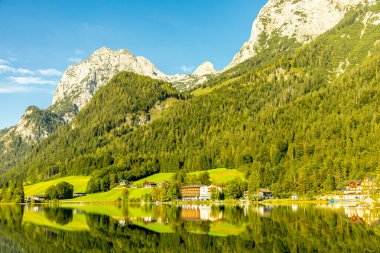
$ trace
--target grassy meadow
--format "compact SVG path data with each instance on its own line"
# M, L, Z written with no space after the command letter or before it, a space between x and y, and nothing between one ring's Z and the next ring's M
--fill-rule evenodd
M42 182L32 185L28 185L24 187L25 192L25 196L29 197L35 195L44 195L46 190L52 185L56 185L61 182L68 182L74 186L74 192L86 192L87 184L91 177L88 176L71 176L44 182ZM67 200L62 200L62 202L115 202L122 198L122 195L124 187L119 186L107 192L98 193ZM229 169L221 168L206 171L209 173L211 182L215 184L225 183L239 177L241 180L246 181L243 173L235 169ZM153 182L157 183L165 181L170 181L174 174L172 173L158 173L145 178L144 178L133 183L133 186L141 187L145 181ZM150 188L129 188L130 198L140 198L145 194L149 194L154 190ZM199 175L202 171L189 173L193 175Z
M41 182L36 184L23 186L25 187L24 188L25 196L29 197L35 195L44 195L46 190L51 186L57 185L59 183L63 182L67 182L73 185L74 187L74 192L86 192L86 190L87 184L91 177L87 176L68 176L70 177L65 177L49 181Z

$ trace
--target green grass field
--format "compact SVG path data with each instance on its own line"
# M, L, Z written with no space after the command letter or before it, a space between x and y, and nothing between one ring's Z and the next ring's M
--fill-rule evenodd
M235 169L228 169L223 168L219 169L215 169L206 171L209 173L211 182L214 183L226 183L236 178L240 178L242 181L246 181L245 177L243 173ZM203 172L192 172L194 173L189 173L192 174L198 175Z
M122 198L123 191L124 187L117 187L107 192L98 193L94 194L89 194L86 196L76 198L72 199L63 200L60 202L115 202L119 200L119 198ZM153 189L147 188L131 188L133 189L128 189L130 193L130 198L141 198L144 194L148 194L152 193Z
M134 182L133 185L137 186L142 185L146 181L153 182L157 183L165 181L170 181L173 176L173 173L158 173L153 175L152 175Z
M236 178L239 178L244 181L246 180L243 173L235 169L229 169L222 168L218 169L215 169L206 171L209 173L211 182L219 184L220 183L225 183L230 181ZM133 185L137 186L141 185L146 181L153 182L157 183L165 181L170 181L174 174L175 173L158 173L139 180L133 183ZM202 173L204 171L201 171L197 172L188 173L194 175L198 175Z
M71 176L30 185L24 187L26 198L35 195L44 195L46 190L52 185L56 185L61 182L68 182L74 186L74 192L85 192L86 190L87 184L90 179L90 176ZM117 187L109 191L95 194L90 194L86 196L68 200L64 200L61 202L113 202L118 201L119 198L122 198L122 191L123 187ZM237 178L239 178L245 182L244 174L236 169L226 169L223 168L219 169L207 170L210 175L211 182L215 184L225 183ZM133 183L134 186L141 186L146 181L155 182L157 183L165 181L170 181L174 174L175 173L158 173L145 178L144 178ZM147 188L130 188L130 198L141 198L144 194L148 194L152 193L153 189ZM191 175L198 175L203 172L192 172Z
M86 190L87 184L91 177L87 176L70 176L68 177L60 178L58 179L39 183L31 185L28 185L24 187L25 196L28 197L35 195L44 195L46 190L52 185L56 185L61 182L67 182L73 185L74 187L74 192L85 192Z

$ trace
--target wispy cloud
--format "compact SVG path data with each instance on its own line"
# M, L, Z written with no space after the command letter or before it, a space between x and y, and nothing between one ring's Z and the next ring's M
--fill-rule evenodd
M44 69L34 70L23 68L18 68L12 67L6 64L4 64L5 62L2 63L3 60L0 59L0 73L20 74L21 75L33 75L52 76L58 76L62 75L62 72L58 70L54 69Z
M37 73L44 76L61 76L62 74L62 72L58 70L54 69L39 69L38 71L37 69Z
M83 60L79 57L72 57L67 59L69 60L67 61L74 63L78 63L82 61Z
M0 94L4 94L21 93L27 93L32 92L32 90L34 90L27 86L12 86L8 87L0 87Z
M32 75L34 74L34 71L30 70L31 69L19 68L14 68L4 64L1 64L0 67L0 73L14 73L12 74Z
M5 59L0 59L0 64L8 64L8 61L4 60Z
M9 77L9 80L17 84L26 85L55 85L56 83L55 81L51 80L46 80L39 77Z
M180 66L179 69L183 72L187 72L185 73L192 72L193 71L195 67L193 66Z

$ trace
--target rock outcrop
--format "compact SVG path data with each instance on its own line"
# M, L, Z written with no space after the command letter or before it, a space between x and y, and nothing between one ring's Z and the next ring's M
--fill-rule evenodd
M52 101L53 105L64 101L73 104L79 110L83 108L91 99L97 90L109 82L114 75L123 71L130 71L142 75L149 76L155 78L164 78L167 76L161 72L149 61L143 57L135 57L132 53L127 50L114 50L107 48L102 48L98 50L90 57L84 61L68 68L65 72L58 85Z
M232 61L223 71L225 71L243 62L257 54L261 49L267 47L266 42L272 37L277 35L283 37L293 38L298 42L303 44L308 43L320 35L337 25L351 8L363 4L371 5L376 3L376 0L269 0L267 4L263 7L258 16L253 23L251 35L250 39L246 42L238 53L234 57Z
M192 73L192 75L200 77L202 76L213 75L217 73L217 72L214 66L211 62L207 61L203 63Z
M199 67L192 75L178 75L169 76L160 71L155 65L145 58L140 56L135 57L129 50L113 50L105 47L98 50L86 60L68 68L65 72L58 85L53 98L53 108L59 108L59 105L64 103L66 107L73 108L74 113L66 113L65 111L55 109L52 111L59 111L62 116L68 121L89 102L97 90L109 82L113 76L123 71L128 71L173 83L174 86L182 90L188 89L203 82L207 81L209 76L216 73L214 66L210 62L206 62Z

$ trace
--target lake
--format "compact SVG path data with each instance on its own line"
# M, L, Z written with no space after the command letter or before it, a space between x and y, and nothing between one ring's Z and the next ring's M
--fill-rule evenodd
M180 206L160 205L131 205L127 206L107 205L80 205L65 207L52 207L41 205L30 206L12 205L0 205L0 252L193 252L355 252L380 252L380 209L370 209L324 205L289 205L279 206L257 205L243 205L239 206L225 205L184 205Z

